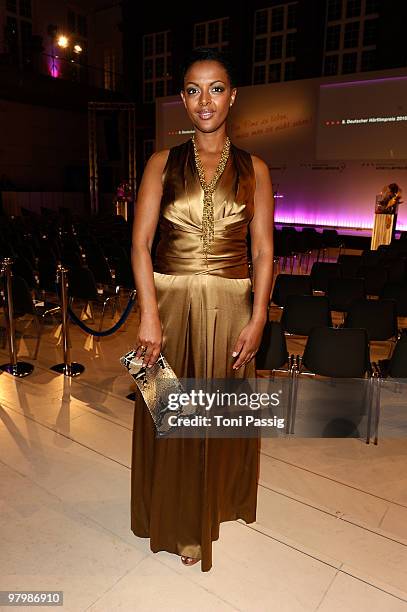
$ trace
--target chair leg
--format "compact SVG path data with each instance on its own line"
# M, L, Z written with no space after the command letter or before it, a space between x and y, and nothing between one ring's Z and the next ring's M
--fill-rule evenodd
M389 353L387 357L387 359L390 359L392 355L396 345L397 341L398 340L394 338L389 341Z
M116 293L113 299L112 300L113 304L112 305L112 320L115 316L117 311L121 312L121 304L120 293Z
M377 445L378 443L378 434L379 426L380 412L380 408L381 386L382 380L379 376L376 381L376 391L375 408L375 412L374 435L374 444Z
M298 385L298 379L299 375L298 370L298 354L295 360L293 371L293 382L291 402L290 430L290 434L294 434L295 430L296 409L297 405Z
M296 405L294 404L296 393L296 385L297 381L296 374L296 364L295 357L293 354L292 358L292 362L290 374L289 392L288 409L286 429L286 433L290 434L293 432L294 428L295 413Z
M91 302L89 301L88 301L85 307L85 313L87 309L87 306L89 306L89 309L91 317L91 322L93 323L95 319L94 310L94 308Z
M99 332L102 331L104 318L106 306L107 306L107 302L104 302L103 305L100 321L98 330Z
M295 427L296 413L297 404L298 384L298 375L294 370L293 377L293 383L292 390L291 405L290 424L290 428L289 433L294 435L295 431Z
M291 419L292 401L293 379L293 361L291 356L289 359L289 376L288 397L286 414L285 429L285 433L288 434L290 433L290 425Z
M367 413L367 419L366 440L366 444L370 444L371 432L372 415L373 409L373 392L372 394L373 389L374 379L373 377L369 377L368 382L368 391L366 395Z
M6 327L0 327L0 334L2 338L2 350L4 350L6 346L7 342L7 332Z
M120 293L118 293L116 297L115 306L115 310L114 314L115 316L116 312L118 308L120 313L121 313L123 309L122 306L122 302Z
M33 361L37 359L40 343L42 336L44 321L42 317L41 318L37 316L35 318L37 329L37 340L35 350L33 357Z
M103 303L102 311L99 326L98 331L100 332L102 331L104 318L106 307L108 304L110 300L108 297ZM97 342L100 342L101 336L98 336L97 338Z
M306 272L307 275L309 272L310 265L312 256L312 251L313 250L309 251L307 259Z

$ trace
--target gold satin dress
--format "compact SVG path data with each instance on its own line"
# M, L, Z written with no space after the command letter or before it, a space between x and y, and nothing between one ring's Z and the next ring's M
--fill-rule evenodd
M170 150L163 176L163 193L159 223L160 236L154 266L154 276L163 335L162 351L179 378L255 378L254 359L237 371L232 370L234 345L241 331L251 318L251 282L248 269L247 240L248 225L253 215L255 176L250 154L232 146L227 164L214 192L214 239L206 261L202 251L202 214L203 192L196 169L191 140ZM131 483L131 529L137 537L149 537L152 552L164 551L201 559L201 571L210 571L212 564L212 541L218 540L220 522L242 518L247 524L256 520L256 511L260 444L259 438L178 438L160 439L156 437L154 423L138 391L134 415Z

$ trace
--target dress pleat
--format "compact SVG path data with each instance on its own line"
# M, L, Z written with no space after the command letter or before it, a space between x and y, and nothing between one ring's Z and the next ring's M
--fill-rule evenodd
M134 418L132 477L132 529L136 536L150 537L151 549L155 552L162 550L201 559L202 571L208 571L212 565L212 541L218 539L220 522L241 518L248 522L255 521L257 492L259 440L249 438L179 438L157 439L151 417L140 394L137 395ZM250 318L250 299L251 285L249 279L226 279L214 276L173 276L154 273L164 337L162 351L171 364L178 377L215 378L254 377L253 363L237 373L232 370L233 359L231 355L237 337ZM186 342L185 329L192 342ZM170 294L177 296L175 305Z

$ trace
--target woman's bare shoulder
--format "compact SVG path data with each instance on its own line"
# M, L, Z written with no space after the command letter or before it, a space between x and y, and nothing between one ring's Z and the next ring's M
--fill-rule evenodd
M164 169L168 159L170 149L163 149L152 154L148 161L147 165L148 165L149 169L159 173L162 173Z
M257 187L264 185L269 185L271 180L269 167L263 159L255 155L251 155L251 156L255 177Z
M269 174L269 170L268 166L265 161L261 158L255 155L251 155L251 157L253 165L254 170L256 174L261 175L265 173Z

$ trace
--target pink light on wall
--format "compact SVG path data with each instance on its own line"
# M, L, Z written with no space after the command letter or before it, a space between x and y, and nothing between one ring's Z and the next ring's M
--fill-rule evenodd
M324 202L324 206L322 210L319 202L316 206L314 198L304 196L301 201L295 200L291 203L285 202L285 195L277 192L274 193L275 208L274 221L277 223L304 225L315 225L340 229L372 230L374 222L374 216L373 211L359 211L359 208L346 209L346 205L338 207L337 203L328 201ZM400 205L397 223L397 231L407 231L407 220L404 214L404 205Z
M275 223L281 223L313 225L320 225L335 228L371 229L373 220L369 222L364 219L356 217L342 217L314 214L306 209L302 211L298 211L292 214L283 214L275 213ZM400 229L398 223L398 229Z
M60 64L59 60L54 57L49 57L48 60L48 70L50 75L54 78L58 78L60 75Z

